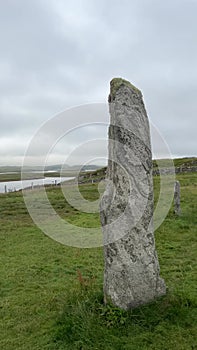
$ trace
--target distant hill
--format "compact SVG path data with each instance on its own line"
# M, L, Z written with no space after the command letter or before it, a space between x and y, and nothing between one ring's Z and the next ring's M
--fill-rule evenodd
M197 166L197 157L184 157L182 158L177 158L173 159L174 166L177 167ZM155 160L154 158L153 163L153 168L157 168L159 163L159 166L164 167L170 166L169 165L170 162L171 164L171 159L161 159Z
M76 165L70 166L66 164L63 166L63 170L68 171L77 171L81 169L83 171L91 170L95 170L100 168L100 166L96 165ZM0 173L13 172L21 172L22 167L18 166L0 166ZM46 166L44 170L47 171L51 171L60 172L62 169L62 165L60 164L56 164L58 165L50 165ZM24 172L24 170L28 172L37 171L41 171L42 169L42 167L41 166L37 166L31 167L33 166L28 166L23 168L23 170Z
M10 172L19 172L21 171L21 167L17 166L0 166L0 173L3 172L1 173Z
M175 170L176 173L183 172L197 171L197 157L187 157L183 158L179 158L173 159ZM81 171L79 177L79 182L84 183L94 181L92 182L97 182L105 178L106 176L107 167L103 167L94 171L90 171L86 172ZM172 164L172 160L170 159L160 159L156 160L153 160L153 175L158 175L159 171L158 166L162 169L168 169L170 168Z
M103 169L106 169L106 167L102 167L98 165L84 165L84 166L79 164L70 166L66 164L65 164L62 169L62 164L57 164L53 165L49 165L45 167L45 171L48 172L53 171L57 173L57 174L61 171L63 170L63 173L67 173L69 177L70 172L71 173L75 173L79 171L80 169L80 173L86 172L91 173L95 176L94 172L101 171L103 177ZM194 169L194 171L196 171L197 163L197 157L185 157L183 158L179 158L173 159L173 162L175 167L177 171L186 171L190 169ZM161 159L155 160L154 158L153 163L153 170L156 170L158 167L163 168L167 168L171 166L172 160L170 159ZM0 173L9 173L15 172L20 173L21 171L21 167L19 166L0 166ZM42 166L35 166L33 167L29 166L24 169L27 172L34 172L38 171L38 172L42 170Z

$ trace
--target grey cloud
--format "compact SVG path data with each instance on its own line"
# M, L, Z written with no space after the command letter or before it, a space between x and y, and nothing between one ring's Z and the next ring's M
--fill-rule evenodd
M121 76L133 82L142 90L150 119L155 123L163 134L174 155L193 155L196 151L194 129L196 118L196 107L197 73L196 69L197 53L195 42L197 31L196 17L197 5L196 1L189 0L161 1L154 0L116 1L90 1L90 0L67 2L59 0L37 0L30 2L23 0L13 1L9 0L0 4L0 46L1 50L0 67L1 80L0 85L0 134L1 138L10 136L10 145L15 149L14 139L15 135L24 135L32 136L41 123L65 108L78 104L89 102L106 102L109 89L109 80L115 76ZM185 147L181 141L186 138Z

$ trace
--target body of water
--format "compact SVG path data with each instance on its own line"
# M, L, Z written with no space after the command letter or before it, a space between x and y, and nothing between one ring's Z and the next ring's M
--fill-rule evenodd
M9 192L18 191L22 189L28 188L32 188L37 186L52 185L56 185L62 182L74 179L74 177L45 177L47 178L37 179L24 180L22 181L20 180L16 181L12 181L0 182L0 193L5 193L6 191Z

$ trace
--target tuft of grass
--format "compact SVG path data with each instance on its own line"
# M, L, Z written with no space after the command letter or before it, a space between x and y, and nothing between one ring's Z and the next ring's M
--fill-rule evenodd
M195 349L195 331L197 324L197 315L195 310L196 304L189 303L187 298L183 299L170 293L165 297L150 304L131 311L125 311L110 305L103 305L103 296L101 291L96 293L91 290L87 293L75 294L72 298L68 300L59 318L54 336L54 340L57 348L60 349L66 344L66 349L151 349Z

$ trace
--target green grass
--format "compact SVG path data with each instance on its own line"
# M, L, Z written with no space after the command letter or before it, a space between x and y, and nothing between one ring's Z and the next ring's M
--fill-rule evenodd
M172 207L165 221L155 234L162 276L165 280L168 287L167 295L153 303L129 312L123 311L110 305L104 307L102 291L103 269L103 255L102 248L86 249L71 248L59 244L43 234L34 224L29 216L25 207L21 193L11 193L4 195L0 195L0 216L1 220L0 231L1 248L0 295L0 348L4 350L68 349L145 350L188 350L197 349L197 291L196 284L197 280L196 261L197 250L196 237L197 218L196 214L197 174L191 173L176 176L181 184L181 205L182 213L181 217L175 217ZM65 200L59 188L48 188L48 194L49 198L55 209L62 217L75 224L81 226L93 227L99 225L99 219L97 214L84 214L71 207ZM81 193L91 200L99 198L95 185L81 185ZM155 177L155 199L159 188L159 179Z

